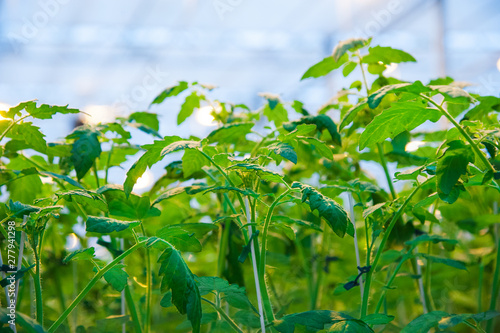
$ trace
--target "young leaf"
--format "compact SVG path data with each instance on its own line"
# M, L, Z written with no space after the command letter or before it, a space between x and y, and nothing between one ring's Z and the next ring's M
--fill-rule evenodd
M285 123L283 124L283 128L290 132L294 131L299 125L304 124L311 124L316 125L318 131L321 132L324 130L328 131L334 143L341 146L341 138L336 125L330 117L324 114L321 114L316 116L305 116L296 121Z
M106 202L101 195L91 191L78 189L64 192L56 192L55 195L60 198L62 198L69 202L77 202L78 204L87 205L94 207L102 211L107 212L108 210L108 206Z
M445 153L438 161L436 172L436 179L439 192L445 195L449 195L461 176L467 173L467 165L474 162L474 153L470 147L459 140L458 140L447 143L449 147L445 152Z
M384 86L368 97L368 104L370 108L375 109L381 102L383 98L387 94L393 92L410 92L414 94L419 94L423 92L428 92L432 90L425 86L419 81L415 81L414 83L401 83L390 85Z
M82 179L94 164L96 158L100 156L102 150L98 138L98 132L88 127L82 126L75 129L72 134L69 135L68 138L77 138L73 144L71 152L71 161L72 161L76 171L78 179Z
M104 234L109 234L109 233L122 231L128 228L132 228L140 225L140 221L122 221L114 219L103 217L99 217L89 216L86 222L86 232L94 232Z
M127 280L129 275L122 269L125 265L120 264L115 266L108 271L104 274L104 279L116 290L120 292L124 290L124 289L127 284Z
M151 105L154 104L159 104L163 102L166 98L179 95L181 92L185 91L188 87L188 83L184 81L180 81L178 84L170 87L161 92L151 103Z
M75 251L66 256L63 260L63 263L68 263L69 261L76 260L90 260L94 258L95 256L95 251L94 247L84 249Z
M349 56L345 55L340 58L341 59L335 60L332 56L328 56L318 63L309 68L302 76L301 80L308 78L317 78L328 74L334 70L340 67L348 61L348 57Z
M467 270L465 263L461 261L450 259L433 256L423 253L418 253L418 255L432 262L444 264L448 266L462 270Z
M158 231L155 236L165 240L178 250L184 252L199 252L202 250L202 246L198 239L192 236L194 235L186 231L179 227L166 226Z
M308 201L311 211L318 210L319 216L324 218L332 230L340 237L344 237L346 232L353 237L354 233L354 230L346 211L337 203L333 200L323 195L314 188L308 185L302 184L298 182L294 182L291 187L301 189L302 195L302 202Z
M162 276L161 285L161 292L164 293L171 290L172 294L172 302L181 314L186 314L191 323L193 329L193 333L200 333L201 319L202 316L200 292L192 274L179 252L173 248L169 247L163 251L158 260L160 264L159 275Z
M389 47L374 46L376 47L370 47L367 54L362 59L363 63L376 63L381 62L385 64L397 63L406 62L416 62L415 58L409 54L403 51Z
M437 110L423 107L421 104L413 103L394 103L391 107L385 110L374 118L366 127L359 139L359 145L360 149L364 149L368 145L382 142L388 138L393 138L400 133L406 131L410 131L428 120L435 122L439 120L442 114Z
M352 52L369 44L371 40L370 39L358 38L352 38L347 40L339 42L334 49L332 54L333 58L337 61L349 51L351 51Z
M212 143L216 142L222 144L235 144L239 142L244 139L246 134L250 133L251 130L254 124L249 122L244 122L242 123L235 123L227 124L211 132L207 137L208 141Z
M161 157L162 157L166 155L180 150L189 149L194 149L200 147L200 142L196 141L193 141L181 140L172 143L165 147L161 152Z
M239 286L235 284L230 284L225 280L218 277L196 277L196 281L198 285L199 289L201 295L206 295L213 291L222 294L222 299L228 302L232 306L239 309L255 309L247 297L245 288Z
M326 325L349 320L355 320L355 318L341 312L330 311L326 310L318 310L314 311L309 311L287 315L278 320L275 320L273 327L280 333L295 333L295 325L300 325L305 326L305 332L317 332L324 329Z
M159 130L159 126L158 115L154 113L146 112L134 112L129 116L128 121L130 122L134 122L145 125L146 126L154 130L154 131L158 131Z
M275 182L282 182L284 177L277 173L266 168L256 164L244 163L238 163L227 168L228 170L237 169L243 170L247 172L255 171L260 178L266 181Z
M200 100L204 99L204 95L200 95L195 91L193 91L190 95L186 97L185 102L182 104L181 109L178 115L177 120L177 125L179 125L183 123L187 118L191 116L195 108L199 108L200 106Z
M174 142L182 140L182 138L175 136L166 136L163 141L157 140L152 144L142 146L146 151L132 166L127 173L127 177L124 183L124 190L127 196L131 193L136 182L141 177L148 167L150 168L152 165L160 161L163 157L162 152L164 148L168 146Z
M265 147L265 148L270 150L295 164L297 164L297 153L295 152L293 147L286 143L281 142L277 142Z

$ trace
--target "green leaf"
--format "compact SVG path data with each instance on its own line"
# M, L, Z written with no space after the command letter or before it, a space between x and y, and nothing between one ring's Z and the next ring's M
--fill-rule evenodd
M244 122L242 123L237 123L227 124L211 132L207 137L208 141L212 143L217 142L221 144L235 144L245 139L246 134L250 133L254 123Z
M367 104L366 101L363 101L354 106L346 112L346 113L342 119L340 124L339 127L339 131L340 131L347 126L352 123L358 112L365 108L366 108Z
M90 260L94 258L95 256L95 251L94 247L90 247L90 248L83 249L75 251L66 256L63 260L63 263L67 263L73 260Z
M26 315L20 312L16 311L14 318L11 317L9 309L2 307L0 310L0 323L7 323L11 320L15 320L14 321L17 327L23 328L22 332L31 333L44 333L46 332L43 328L37 321ZM4 332L12 332L10 330Z
M156 236L167 241L174 247L178 250L184 252L199 252L202 250L202 246L198 239L191 233L187 231L182 229L182 226L176 225L178 226L167 226L157 231Z
M89 207L94 207L104 212L108 212L108 206L106 202L101 195L91 191L78 189L64 192L57 192L55 193L57 197L62 198L69 202L75 202L79 204L86 205L91 206Z
M205 295L210 293L214 291L222 295L222 300L224 300L232 306L239 309L252 309L257 312L247 297L245 288L239 286L235 284L229 284L229 282L221 278L217 277L196 277L196 281L198 285L199 289L201 295Z
M140 225L141 221L122 221L110 218L89 216L86 222L86 232L94 232L104 234L109 234L109 233L122 231L126 229L135 227Z
M334 70L340 67L348 61L348 56L346 55L340 58L339 60L335 60L332 56L328 56L318 63L309 68L303 75L301 80L308 78L317 78L328 74Z
M184 177L189 177L198 171L202 170L202 166L208 165L209 161L204 157L198 149L193 149L187 148L184 153L182 160L182 168Z
M127 177L124 183L124 189L127 196L132 192L134 186L138 179L142 176L146 169L151 167L156 163L160 161L164 156L162 153L163 149L173 143L182 140L182 138L175 136L166 136L163 141L158 140L154 141L154 143L142 146L146 151L132 166L127 173Z
M336 322L329 328L327 332L358 333L369 333L374 332L367 324L360 320L346 320L344 321Z
M458 99L459 101L466 102L470 102L475 100L464 90L456 86L446 85L432 85L428 87L438 92L445 96L446 100L448 96L449 98L454 99Z
M295 333L295 325L300 325L305 326L305 332L317 332L324 329L326 325L349 320L354 320L354 318L346 314L339 312L324 310L318 310L314 311L309 311L287 315L278 320L275 320L273 327L280 333Z
M36 266L36 264L32 264L31 266L27 267L23 267L18 271L8 276L0 281L0 285L3 289L12 283L12 279L13 277L14 281L17 281L24 277L25 273L27 272Z
M43 176L52 177L50 178L62 180L73 186L77 187L81 189L84 189L84 187L78 182L67 176L58 174L52 172L44 171L38 171L39 174Z
M177 125L179 125L183 123L187 118L191 116L194 111L195 108L199 108L200 106L200 100L204 99L204 95L200 95L195 91L194 91L188 96L187 96L182 106L177 118Z
M155 131L159 131L159 126L158 115L154 113L146 112L134 112L129 116L128 121L130 122L134 122L145 125Z
M388 93L403 92L409 92L417 95L423 92L428 92L432 90L425 86L419 81L415 81L414 83L401 83L390 85L384 86L368 97L368 104L370 108L374 109L380 104L382 100Z
M391 315L381 314L371 314L362 318L362 321L369 325L385 325L394 320L395 317Z
M40 211L40 207L29 205L16 201L9 199L9 200L6 205L6 207L11 213L13 218L22 216L27 215L34 212L35 213Z
M296 121L285 123L283 124L283 128L290 132L294 131L299 125L304 124L311 124L316 125L318 131L321 132L324 130L328 131L334 143L340 146L341 144L341 138L336 125L330 117L324 114L321 114L316 116L305 116Z
M352 38L347 40L339 42L333 51L332 56L333 57L335 61L337 61L349 51L353 52L369 44L370 43L370 39L358 38Z
M270 102L265 106L263 110L263 114L267 117L269 121L274 122L274 123L276 127L281 126L283 122L287 122L289 120L288 117L288 112L283 105L284 104L279 103L273 108L271 108L272 103Z
M127 284L127 280L129 275L122 269L126 265L118 264L112 268L104 274L104 279L116 290L120 292L123 291Z
M420 316L415 319L411 322L405 327L403 329L400 333L426 333L432 328L438 325L440 320L444 317L449 316L449 314L445 312L441 311L433 311L426 314Z
M181 314L186 314L192 325L193 329L193 333L200 333L201 319L202 316L200 291L197 286L192 273L182 258L181 253L172 248L168 248L163 251L158 260L160 264L159 275L162 276L161 285L161 292L164 293L170 290L172 291L172 302Z
M449 147L445 152L445 153L438 161L436 172L436 177L438 192L448 196L451 193L461 176L467 173L468 164L474 162L474 153L470 147L459 140L458 140L447 143Z
M180 150L184 150L190 148L190 149L194 149L200 147L200 142L198 141L194 141L180 140L172 143L168 145L161 151L161 155L162 157L166 155Z
M374 118L366 127L359 139L359 145L360 149L364 149L368 145L382 142L388 138L393 138L397 135L405 131L410 131L428 120L435 122L439 120L442 114L437 110L423 107L421 104L411 103L393 103L391 107L385 110Z
M295 164L297 164L297 153L295 152L293 147L286 143L281 142L277 142L264 147L267 149L274 152L274 153L283 157Z
M72 161L76 171L78 179L82 179L93 165L95 161L100 155L102 150L98 139L99 133L88 127L82 126L75 129L72 134L69 135L68 138L77 138L72 146L71 154L71 161Z
M308 201L311 211L318 210L319 216L324 218L332 230L340 237L344 237L346 232L353 237L354 233L354 230L346 211L337 203L333 200L325 196L312 187L298 182L294 182L291 187L301 189L302 195L302 202Z
M363 57L362 60L363 63L376 63L381 62L385 64L397 63L406 62L416 62L415 58L409 54L403 51L389 47L374 46L376 47L369 47L368 54Z
M151 103L151 105L154 104L159 104L163 102L166 98L179 95L181 92L185 91L188 87L188 83L184 81L180 81L178 84L170 87L161 92Z
M47 149L47 144L44 138L46 136L40 132L40 128L34 125L30 122L24 122L15 126L10 134L19 135L26 143L30 147L40 152L45 153Z
M433 235L426 234L419 236L410 241L405 242L406 245L415 246L416 246L422 243L428 242L432 242L435 244L439 243L458 244L458 240L448 239L444 238L438 235Z
M178 187L170 189L164 192L159 196L154 201L151 206L153 206L164 200L166 200L180 194L185 193L192 195L202 192L208 189L210 189L213 187L203 184L197 184L195 185L183 187Z
M435 263L445 264L445 265L462 270L467 270L465 263L461 261L433 256L423 253L418 253L418 255L426 259Z
M150 200L148 196L139 196L131 193L128 198L122 186L116 185L105 185L97 190L97 193L104 195L108 204L109 212L112 215L119 217L123 217L128 219L141 220L148 217L160 215L160 211L154 207L150 208Z
M278 173L277 173L266 168L256 164L244 163L239 163L226 168L229 170L237 169L246 171L247 172L252 172L252 171L256 172L258 176L262 179L266 181L275 182L282 182L283 180L283 176Z
M308 143L309 144L313 145L319 153L320 155L330 160L333 160L333 153L331 149L322 141L315 138L298 136L297 138Z

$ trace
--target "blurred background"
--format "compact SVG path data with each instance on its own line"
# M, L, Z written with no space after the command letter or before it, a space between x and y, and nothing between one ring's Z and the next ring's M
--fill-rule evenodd
M113 110L101 106L119 106L119 111L146 109L154 97L163 89L179 80L198 81L219 86L212 96L257 108L262 101L256 94L264 91L280 94L284 100L302 99L311 110L323 104L342 86L342 78L331 75L323 79L299 81L306 69L329 54L340 39L374 36L374 44L400 48L412 54L419 62L400 65L393 74L409 80L429 80L437 74L476 84L469 89L497 96L500 92L500 2L493 0L468 1L464 0L390 0L318 0L314 1L280 0L269 1L257 0L172 0L168 1L112 0L103 1L47 0L32 1L0 0L0 102L10 105L35 98L42 102L87 109L105 119ZM177 111L158 108L158 112L173 119ZM60 125L60 135L65 135L66 129Z
M385 0L318 0L314 1L280 0L269 1L257 0L172 0L168 1L112 0L103 1L45 0L34 1L0 0L0 110L23 101L37 99L41 102L78 108L93 116L82 120L89 122L108 121L116 115L145 110L153 99L165 88L181 80L202 82L219 86L209 97L237 103L244 103L253 108L259 107L263 101L258 92L278 93L285 101L301 100L312 113L348 83L340 73L317 79L299 80L307 68L329 55L339 41L353 37L374 37L373 44L403 49L413 55L419 62L401 64L390 69L395 77L426 82L436 77L451 76L457 80L470 82L469 91L498 96L500 92L500 2L496 0L469 1L465 0ZM174 124L182 97L152 108L161 115L161 135L177 134L186 137L193 133L202 136L212 130L210 120L202 115L178 127ZM65 116L58 122L38 121L49 141L55 141L69 133L77 121L77 116Z

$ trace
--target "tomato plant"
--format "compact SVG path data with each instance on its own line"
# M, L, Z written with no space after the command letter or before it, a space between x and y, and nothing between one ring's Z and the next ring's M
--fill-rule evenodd
M355 80L312 114L298 101L283 101L279 95L261 94L264 104L257 109L212 99L211 86L183 81L162 91L151 104L159 113L166 98L183 101L177 116L178 126L191 117L197 108L208 105L218 126L206 138L158 135L161 117L150 111L136 112L108 123L78 126L60 142L45 142L45 136L31 119L50 120L54 115L80 112L67 106L51 106L28 101L1 112L1 213L2 252L19 254L17 268L3 264L2 332L12 331L9 303L15 298L16 326L28 332L175 332L397 332L462 331L495 332L500 278L500 254L497 205L500 198L499 122L500 98L467 93L463 84L448 77L425 83L403 81L384 74L390 64L416 61L409 53L389 47L371 46L371 40L353 39L338 43L332 54L308 69L302 79L318 78L338 70L346 78L358 73L362 80ZM161 165L165 170L147 193L133 193L137 181L153 165ZM113 184L109 175L133 161L123 184ZM140 131L149 136L151 143L139 146L133 141ZM67 251L68 240L80 245L77 250ZM383 170L383 178L372 175L376 169ZM15 281L14 293L9 293L10 281Z

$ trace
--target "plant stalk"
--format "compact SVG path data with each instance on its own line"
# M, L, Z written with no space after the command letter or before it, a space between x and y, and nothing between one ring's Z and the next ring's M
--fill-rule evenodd
M490 304L489 309L491 311L496 311L496 305L499 293L500 275L500 237L498 229L498 225L494 226L495 230L494 235L496 239L496 245L497 249L496 258L495 269L493 277L493 282L492 287ZM494 333L494 328L495 318L493 318L488 321L486 331L490 333ZM494 202L493 212L496 216L498 213L498 206L497 202Z
M142 333L142 330L137 311L128 283L125 287L124 292L127 304L131 317L136 333Z
M390 223L385 232L381 242L378 248L374 259L370 269L366 276L361 313L361 317L365 317L367 314L368 302L370 291L371 282L373 274L376 269L382 253L388 240L389 236L397 221L403 213L406 207L409 203L413 197L420 188L422 184L419 184L410 194L396 213L393 217Z
M257 260L254 244L254 237L250 242L249 246L251 247L251 252L254 277L256 288L257 299L258 303L258 307L260 319L261 328L262 332L265 332L265 323L263 305L262 296L262 292L260 282L259 273L256 260ZM249 205L248 198L245 197L245 204L246 214L248 226L248 232L250 236L253 232L251 224L250 209Z
M152 272L150 254L150 249L146 247L146 272L147 276L146 281L147 288L146 295L146 310L144 326L144 332L149 333L150 326L151 322L151 310L152 288ZM144 237L146 237L145 229L142 220L141 222L141 229Z

